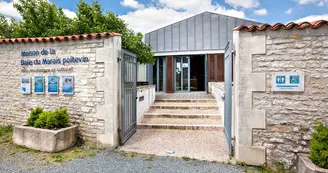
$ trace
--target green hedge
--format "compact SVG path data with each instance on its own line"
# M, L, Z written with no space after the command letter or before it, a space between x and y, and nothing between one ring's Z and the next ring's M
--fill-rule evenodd
M312 162L322 168L328 169L328 126L324 126L323 123L319 122L321 123L317 123L314 129L315 129L315 131L312 135L312 139L310 145L310 154L309 158L313 161Z
M63 108L61 107L57 109L53 112L52 111L48 111L44 112L42 108L38 107L35 109L33 109L27 121L28 126L31 126L36 128L51 129L55 130L58 129L68 127L69 121L69 115L67 112L67 108Z

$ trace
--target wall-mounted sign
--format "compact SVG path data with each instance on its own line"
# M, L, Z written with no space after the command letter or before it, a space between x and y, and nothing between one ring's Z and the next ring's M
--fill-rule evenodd
M64 95L70 95L74 94L74 77L72 76L63 76L62 79L62 91Z
M58 86L59 88L59 80L58 76L48 76L48 93L51 94L58 94L59 91Z
M277 73L272 73L272 91L304 91L304 73L302 72L275 72Z
M31 81L30 77L26 76L22 76L24 77L21 77L21 90L22 94L31 94Z
M44 81L44 77L42 76L35 76L34 79L34 93L37 94L44 94L45 86L44 87L45 82Z

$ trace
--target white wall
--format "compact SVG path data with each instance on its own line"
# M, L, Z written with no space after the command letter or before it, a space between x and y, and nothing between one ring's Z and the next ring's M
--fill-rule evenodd
M137 98L138 96L137 105L137 122L140 122L144 117L144 113L148 111L151 105L154 103L155 99L155 85L149 85L147 86L142 86L137 88ZM144 100L140 101L140 97L144 97Z

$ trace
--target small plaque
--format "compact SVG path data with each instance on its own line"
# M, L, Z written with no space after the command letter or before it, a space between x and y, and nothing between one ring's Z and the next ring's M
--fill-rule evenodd
M140 96L142 97L139 97L139 102L144 101L144 96Z
M277 73L272 73L272 91L278 91L297 92L304 91L304 73L302 72L275 72Z
M64 95L73 95L74 93L74 77L72 76L63 76L62 79L62 91Z
M45 87L44 76L35 76L34 79L34 93L37 94L44 94Z
M31 78L28 76L24 76L22 77L21 78L21 90L22 94L31 94Z
M59 79L58 76L48 76L48 93L51 94L58 94Z

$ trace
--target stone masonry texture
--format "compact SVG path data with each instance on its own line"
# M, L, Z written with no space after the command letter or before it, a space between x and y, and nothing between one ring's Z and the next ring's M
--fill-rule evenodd
M20 125L25 123L31 110L37 106L41 106L46 110L54 110L60 106L67 107L70 115L71 124L79 124L78 132L83 139L95 142L97 134L102 134L104 130L104 120L95 117L96 111L96 106L104 102L104 91L97 91L96 78L104 76L105 67L104 63L100 63L96 62L96 48L104 48L104 42L107 38L101 39L88 39L75 41L73 40L69 41L42 43L1 44L0 45L0 125ZM72 68L72 72L65 71L59 72L22 72L21 59L34 61L35 59L50 58L67 58L72 56L77 57L85 56L89 58L89 62L84 62L76 63L48 65L44 64L38 65L26 66L25 69L49 69ZM74 76L74 95L64 95L61 91L62 86L61 77L66 75L70 75ZM47 91L47 77L53 75L59 76L59 95L50 95ZM23 95L20 91L20 76L30 76L32 81L32 94L28 95ZM45 76L45 94L41 95L37 95L33 92L34 86L34 76ZM22 51L40 51L43 49L51 49L56 49L56 55L44 55L24 57L20 55Z
M276 162L281 161L287 168L291 168L296 164L297 158L297 153L309 153L309 144L315 121L328 123L328 109L327 111L328 100L328 26L324 25L318 29L311 29L309 28L301 30L296 29L272 31L268 30L254 32L253 35L266 35L266 54L260 55L253 55L252 60L252 68L254 73L266 73L266 92L253 92L253 107L257 109L261 109L266 111L266 130L253 129L253 146L264 146L266 149L266 160L269 166L274 166ZM271 92L271 72L305 72L305 92Z

